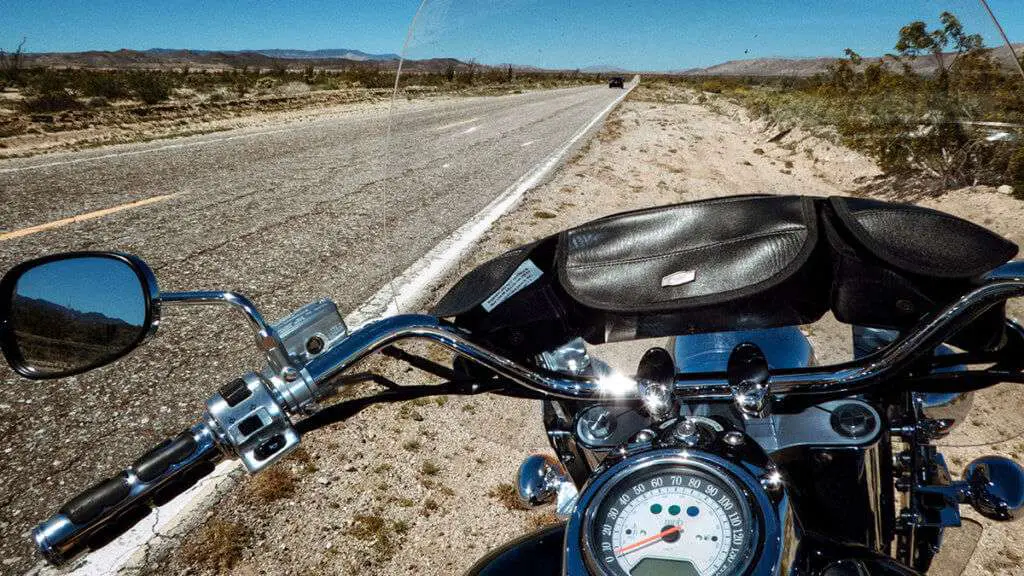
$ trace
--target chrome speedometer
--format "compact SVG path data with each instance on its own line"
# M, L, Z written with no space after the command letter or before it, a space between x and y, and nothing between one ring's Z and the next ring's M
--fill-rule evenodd
M681 463L660 463L630 471L610 481L592 503L584 530L586 556L593 572L619 576L730 576L742 574L749 564L757 545L758 526L747 496L727 472L695 462Z

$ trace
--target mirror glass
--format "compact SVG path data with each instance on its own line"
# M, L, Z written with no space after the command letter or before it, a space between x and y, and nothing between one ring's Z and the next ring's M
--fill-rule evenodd
M17 280L12 293L10 307L11 337L20 359L21 368L36 377L56 377L73 374L116 359L131 350L148 330L146 323L148 302L143 283L130 263L116 258L99 256L84 256L46 262L25 270Z

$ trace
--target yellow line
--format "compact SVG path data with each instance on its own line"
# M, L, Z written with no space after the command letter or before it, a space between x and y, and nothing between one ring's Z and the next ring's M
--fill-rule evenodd
M98 218L122 211L168 200L178 195L178 193L165 195L157 196L113 207L95 211L39 225L0 234L0 241L5 241L60 227L71 224Z

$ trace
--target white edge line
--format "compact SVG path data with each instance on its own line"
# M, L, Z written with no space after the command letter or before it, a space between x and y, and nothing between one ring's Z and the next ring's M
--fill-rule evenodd
M514 207L526 192L538 185L563 159L565 155L624 99L637 84L636 79L630 88L621 94L553 154L532 169L490 203L469 221L443 240L399 275L394 282L397 293L392 296L391 284L386 285L344 319L347 325L356 327L376 318L397 314L399 309L413 308L422 305L475 243L497 219ZM51 567L42 562L25 574L36 576L72 575L77 576L98 576L143 568L153 550L171 546L200 520L199 516L229 490L242 475L240 461L223 461L213 472L180 496L153 511L151 515L106 546L80 559L77 564L61 569Z

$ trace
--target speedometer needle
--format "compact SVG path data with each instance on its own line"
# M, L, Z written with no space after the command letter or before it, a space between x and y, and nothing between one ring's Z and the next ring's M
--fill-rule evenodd
M672 526L659 533L645 538L623 547L616 550L616 554L622 554L669 535L675 533L684 531L681 526Z

